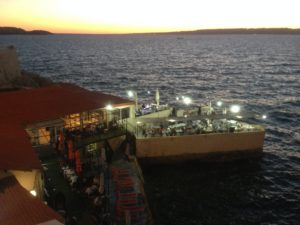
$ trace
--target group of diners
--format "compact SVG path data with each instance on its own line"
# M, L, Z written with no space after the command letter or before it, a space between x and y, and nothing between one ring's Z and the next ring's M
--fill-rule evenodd
M95 172L88 175L84 173L80 175L77 174L75 170L71 167L65 164L61 160L61 173L64 178L68 184L70 189L74 194L74 195L78 195L85 196L86 200L91 207L91 215L94 220L95 224L101 224L101 221L107 219L107 215L109 211L108 203L105 187L105 181L104 172L98 171L93 171ZM105 170L105 164L104 167Z
M236 122L234 126L225 119L215 120L203 119L198 120L190 120L182 121L170 122L166 124L161 123L159 124L145 124L139 127L138 132L138 136L146 137L157 137L176 136L191 135L200 134L213 133L234 132L235 127L239 128L241 127L240 123Z
M103 134L108 132L119 128L121 126L120 125L116 120L112 120L107 123L106 122L102 122L95 124L89 124L82 127L63 128L60 132L62 131L67 140L71 138L75 140L79 140L80 139L90 137L99 134ZM59 137L61 136L57 136L57 141L59 141Z

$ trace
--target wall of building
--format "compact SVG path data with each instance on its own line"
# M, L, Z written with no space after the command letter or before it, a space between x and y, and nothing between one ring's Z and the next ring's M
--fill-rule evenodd
M184 155L189 154L193 155L198 154L223 153L234 151L255 150L262 150L264 141L265 131L258 131L257 132L241 133L227 133L211 134L195 135L181 136L165 137L161 137L138 139L136 140L137 152L137 158L158 157L168 157Z
M170 113L171 115L172 109L173 108L169 108L169 109L164 110L148 114L142 115L144 116L137 117L137 119L139 118L143 119L141 118L162 118L169 117Z
M20 67L17 56L16 49L13 47L7 47L9 48L1 49L0 50L0 87L9 84L13 81L17 79L19 77L21 77Z
M43 185L41 172L42 171L38 170L27 171L13 170L8 171L15 176L18 181L24 188L30 192L31 190L35 190L36 192L38 197L42 198L43 194Z

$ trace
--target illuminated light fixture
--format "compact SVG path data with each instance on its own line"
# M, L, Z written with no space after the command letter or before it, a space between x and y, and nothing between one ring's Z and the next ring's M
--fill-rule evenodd
M137 124L141 124L141 122L139 121L137 121Z
M266 119L268 117L265 115L266 114L262 115L262 119Z
M236 105L232 105L230 108L230 111L233 113L239 113L240 111L240 106Z
M238 115L237 114L236 118L240 119L244 118L242 116Z
M223 103L221 101L217 101L217 105L218 107L222 106Z
M147 94L151 94L151 93L148 89Z
M179 97L176 97L176 101L179 101Z
M183 103L187 105L191 104L192 100L192 99L188 97L184 97L183 99Z
M128 91L127 94L130 98L134 97L134 92L132 91Z
M171 122L175 122L177 120L173 119L170 119L167 121Z
M31 195L36 196L37 196L37 194L35 190L31 190L30 193Z
M126 92L128 93L127 94L129 98L134 98L135 102L135 106L137 110L138 106L138 99L137 92L135 91L130 90Z
M187 115L184 115L185 118L187 118Z
M108 110L112 110L113 108L114 107L110 104L108 104L105 108Z

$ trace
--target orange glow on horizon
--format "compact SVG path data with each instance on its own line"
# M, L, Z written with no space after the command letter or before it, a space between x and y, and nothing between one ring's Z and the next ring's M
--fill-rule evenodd
M150 1L140 0L71 0L0 0L0 26L11 26L18 27L28 30L41 29L56 33L116 34L127 33L141 33L162 32L225 28L280 28L284 27L293 28L300 28L300 14L297 12L300 5L297 0L285 0L284 2L277 0L248 0L243 1L237 0L188 0L184 1L176 0L154 0Z

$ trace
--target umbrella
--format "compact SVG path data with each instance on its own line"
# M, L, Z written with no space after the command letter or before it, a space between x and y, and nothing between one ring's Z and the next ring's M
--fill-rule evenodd
M156 91L155 100L158 108L160 100L160 96L158 88L157 87Z

